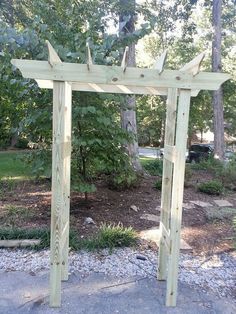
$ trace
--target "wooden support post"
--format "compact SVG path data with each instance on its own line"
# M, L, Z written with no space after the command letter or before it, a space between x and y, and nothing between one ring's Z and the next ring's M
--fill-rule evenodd
M168 265L167 285L166 304L168 306L176 306L177 292L178 270L178 265L180 245L180 238L181 226L182 214L183 192L184 183L185 167L185 159L187 139L189 112L190 103L191 95L191 90L180 90L180 94L179 98L177 118L176 138L175 142L176 150L176 160L174 164L173 179L171 209L170 232L170 253Z
M61 279L68 279L68 256L69 234L69 205L70 183L70 166L71 144L71 85L66 82L53 81L53 138L52 161L52 194L51 217L51 242L50 265L50 307L59 307L61 302Z
M171 205L171 200L172 178L172 172L173 166L172 162L166 159L164 153L163 165L162 188L161 203L160 234L161 232L159 247L158 273L157 277L160 280L166 280L167 260L167 249L165 245L164 233L162 229L162 224L168 231L169 227L169 220ZM168 89L167 108L166 116L165 133L165 138L164 142L166 148L166 145L174 145L175 133L176 116L177 98L177 89L170 88Z

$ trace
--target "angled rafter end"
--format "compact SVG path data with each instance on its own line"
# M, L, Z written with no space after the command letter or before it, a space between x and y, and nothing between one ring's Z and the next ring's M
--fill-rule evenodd
M126 70L128 60L128 56L129 48L130 47L126 46L123 57L121 64L122 70L123 68L123 72L127 71Z
M90 48L88 41L86 44L87 50L87 66L88 70L90 70L90 66L93 64Z
M183 66L180 70L181 72L185 72L190 73L194 76L198 74L199 73L201 64L205 56L205 52L202 52L188 63Z
M46 42L48 50L48 61L49 63L52 67L57 64L62 63L62 62L57 53L54 49L53 47L47 39Z
M157 60L155 63L154 68L155 69L159 72L157 73L160 74L163 72L165 63L167 56L167 50L165 50Z

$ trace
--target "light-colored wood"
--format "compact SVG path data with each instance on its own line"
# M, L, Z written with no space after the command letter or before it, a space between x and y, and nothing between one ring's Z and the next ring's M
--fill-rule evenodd
M62 217L62 267L61 280L68 280L68 262L69 240L69 229L70 207L70 187L71 165L71 134L72 112L72 89L70 84L66 82L64 86L65 90L64 95L64 115L63 120L64 118L63 142L63 191L64 203Z
M171 198L172 178L172 174L173 164L164 157L163 164L162 189L161 198L161 209L160 232L161 232L159 249L158 266L158 275L157 273L158 280L166 280L167 272L167 261L168 253L167 249L165 245L164 232L162 226L164 226L168 231L169 227L169 220L171 205ZM177 97L177 89L168 88L167 108L166 115L165 134L164 145L174 146L175 132L176 117Z
M176 161L174 165L173 176L172 195L171 206L170 229L170 253L168 265L167 285L166 304L168 306L176 306L177 291L178 269L178 265L180 245L180 238L182 215L183 191L184 184L185 162L185 158L187 139L189 112L191 94L191 90L181 90L180 93L178 105L177 122L175 143L177 155Z
M65 225L69 223L69 209L70 169L70 155L68 147L70 146L71 136L70 134L71 130L71 85L65 82L54 82L53 91L53 138L52 161L52 192L51 225L51 242L50 265L50 306L55 307L59 307L61 302L61 279L63 279L62 275L66 278L68 256L68 240L69 226L63 234L65 238L63 241L62 236L62 232ZM66 243L62 249L62 242Z
M41 241L40 239L16 239L14 240L0 240L0 247L8 248L13 247L23 247L39 245Z
M48 40L46 40L46 42L48 49L48 61L51 67L55 66L54 65L62 63L62 62L57 53L52 46Z
M94 92L109 93L130 94L154 95L160 95L164 96L167 95L168 88L143 87L124 85L115 85L103 84L85 83L71 82L72 88L72 90L77 91L85 91ZM49 80L36 80L37 83L40 88L45 88L52 89L53 87L53 81ZM192 90L191 92L191 96L194 97L198 96L199 90Z
M185 72L190 73L194 76L198 74L199 73L201 64L205 56L205 52L204 52L200 54L188 63L183 66L180 70L181 71Z
M164 241L168 251L169 249L170 251L170 231L169 229L167 230L163 223L160 220L160 225L159 229L161 229L161 233L160 233L162 236Z
M122 60L121 65L122 70L123 68L123 72L127 71L126 70L128 60L128 56L129 48L130 47L126 46Z
M167 56L167 50L165 50L162 54L157 60L155 63L154 67L152 67L158 71L158 74L161 74L163 72L165 63Z
M173 163L175 162L176 158L176 150L175 146L168 145L166 144L164 148L164 158Z
M93 64L90 48L89 43L86 44L87 50L87 67L89 71L91 67L92 64L93 66Z
M93 65L88 72L86 64L64 63L54 65L52 69L48 62L42 61L37 61L13 59L11 62L21 71L23 76L27 78L46 80L52 80L74 82L99 84L120 85L124 85L161 88L175 88L199 90L217 90L223 82L230 78L230 75L222 73L216 73L200 72L198 75L194 76L190 73L173 70L164 70L160 76L156 70L143 68L127 67L125 73L124 73L122 68L117 66Z

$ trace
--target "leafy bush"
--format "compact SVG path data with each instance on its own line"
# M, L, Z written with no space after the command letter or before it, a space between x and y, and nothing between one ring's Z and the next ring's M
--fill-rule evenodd
M17 144L16 142L15 147L20 149L24 149L28 148L28 145L29 141L25 138L20 138L17 140Z
M110 188L119 191L131 188L137 186L139 181L139 175L130 167L131 168L128 167L127 171L117 172L109 176L108 183Z
M159 159L155 159L151 160L145 161L145 163L143 163L143 167L150 175L157 176L162 176L163 168L163 161Z
M202 160L198 163L194 164L191 165L191 168L195 170L205 170L210 172L214 174L218 174L218 172L222 170L224 166L222 161L219 160L214 158L215 157L211 157L206 160Z
M157 180L154 185L154 186L157 190L161 190L162 188L162 180L160 179L161 180Z
M198 190L201 192L211 195L219 195L223 193L223 186L221 182L219 181L213 180L211 180L206 182L198 184Z

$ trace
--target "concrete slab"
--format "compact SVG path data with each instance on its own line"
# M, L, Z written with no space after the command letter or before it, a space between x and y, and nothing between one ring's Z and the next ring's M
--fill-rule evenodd
M173 308L169 308L165 307L165 298L166 286L165 282L158 281L154 278L145 278L135 277L120 279L109 277L95 273L84 279L75 273L69 277L69 282L62 282L62 303L61 308L49 308L48 285L48 273L38 274L34 276L21 272L0 273L1 280L0 291L0 314L57 314L61 313L66 314L109 314L113 313L136 314L145 314L149 313L164 314L232 314L236 313L236 308L231 300L219 299L215 296L195 289L185 284L179 283L178 294L177 307Z
M214 200L214 202L217 206L222 207L231 207L234 205L229 202L229 201L221 199L222 200Z
M160 221L160 216L155 215L151 214L144 214L139 218L142 219L155 222L159 223Z
M152 228L150 229L141 231L140 234L139 234L142 239L155 242L158 246L159 244L160 236L160 232L159 228ZM191 246L190 246L182 239L181 238L180 246L180 250L183 252L188 252L188 253L192 251L193 250Z
M209 207L214 206L212 204L208 202L204 202L196 200L197 201L190 201L190 203L194 204L201 207L206 208L204 207Z

